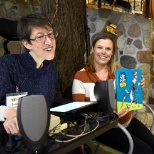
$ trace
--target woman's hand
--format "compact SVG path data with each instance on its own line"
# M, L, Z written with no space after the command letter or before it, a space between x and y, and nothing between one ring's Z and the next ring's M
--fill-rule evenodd
M142 78L141 83L142 88L145 88L145 79L142 74Z
M5 121L3 124L5 129L8 134L16 135L20 136L20 134L18 126L17 118L16 117Z
M7 109L4 114L4 116L6 120L3 124L5 129L8 134L16 135L20 135L18 124L17 119L17 111L13 109Z
M117 114L119 118L120 118L126 115L129 111L128 109L124 109L118 113Z

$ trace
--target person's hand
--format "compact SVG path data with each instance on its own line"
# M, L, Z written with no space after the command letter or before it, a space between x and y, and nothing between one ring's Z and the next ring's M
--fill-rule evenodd
M5 121L3 124L5 129L8 134L16 135L20 136L19 128L18 127L17 118L16 117Z
M145 88L145 79L142 74L142 78L141 83L142 88Z
M128 109L124 109L118 113L117 114L119 118L120 118L126 115L129 111Z
M16 135L20 135L18 124L17 119L17 111L13 109L7 109L4 114L4 116L6 120L3 124L5 129L8 134Z

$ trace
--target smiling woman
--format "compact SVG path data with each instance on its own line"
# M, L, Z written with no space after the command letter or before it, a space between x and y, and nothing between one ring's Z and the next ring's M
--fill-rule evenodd
M23 24L25 19L23 17L21 20L18 25L18 31L19 33L18 34L21 40L22 37L23 39L23 41L22 42L25 48L26 48L29 50L29 54L32 56L36 63L38 68L43 65L43 61L46 60L51 60L54 58L55 54L55 47L56 47L55 43L55 39L54 35L53 30L44 16L41 15L39 15L43 17L41 18L45 25L43 27L42 23L36 18L36 20L34 15L28 15L26 20L29 24L29 29L33 24L32 20L33 21L34 19L37 24L36 26L37 28L33 30L29 36L26 37L28 38L27 40L23 37L21 36L23 35L21 32L23 29L20 29L21 26L23 28ZM30 39L33 38L35 39Z
M115 81L115 70L121 68L115 63L116 53L115 44L114 39L112 35L107 33L100 32L93 35L92 39L92 43L91 52L89 56L88 63L84 68L76 73L74 77L72 92L73 100L76 101L92 101L94 96L94 87L96 83L96 82L105 81L112 79L112 83L114 79ZM118 113L117 114L119 118L119 123L123 125L128 130L132 137L134 142L134 148L133 153L147 153L147 151L152 154L154 151L154 145L152 145L154 142L154 137L153 135L147 127L133 116L131 112L126 108L123 109L123 110ZM102 143L124 153L128 153L129 145L127 137L124 134L121 129L117 128L114 128L96 138L96 140L97 140ZM142 79L141 83L143 89L145 85L145 79ZM102 92L102 96L104 94L103 90ZM125 141L127 142L122 142Z
M57 71L53 62L53 59L55 55L56 42L52 27L50 26L48 21L43 15L39 14L30 14L22 17L18 23L17 28L17 33L23 45L27 50L27 52L21 54L17 54L7 55L0 58L0 79L1 77L0 84L0 114L0 121L4 121L4 119L8 119L4 123L4 127L7 133L10 133L14 135L19 135L20 133L18 126L17 119L16 114L17 116L16 110L12 109L12 106L5 106L6 102L6 94L12 93L16 93L18 88L18 92L26 92L30 95L44 95L48 98L51 108L52 106L56 91L56 87L58 78ZM34 37L34 40L29 39ZM4 87L5 84L5 89Z

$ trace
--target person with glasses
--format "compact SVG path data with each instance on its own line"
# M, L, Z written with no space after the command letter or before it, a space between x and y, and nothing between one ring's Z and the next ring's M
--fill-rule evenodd
M50 107L52 106L56 91L56 87L58 79L58 74L55 66L53 62L53 58L55 57L56 41L57 33L53 29L46 18L40 14L31 14L20 18L17 27L18 36L27 51L21 54L15 54L2 56L0 59L0 121L4 121L3 124L5 129L8 134L16 135L20 134L18 127L17 118L17 114L16 109L12 109L10 106L6 106L6 94L14 93L19 92L26 92L30 95L38 94L48 96Z

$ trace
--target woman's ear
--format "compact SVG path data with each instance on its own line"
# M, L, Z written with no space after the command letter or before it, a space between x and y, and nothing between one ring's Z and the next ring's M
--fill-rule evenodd
M90 53L91 55L93 52L93 48L92 46Z
M22 42L23 46L29 50L31 48L31 44L28 43L27 40L22 40Z

